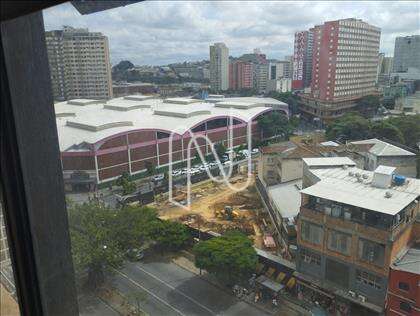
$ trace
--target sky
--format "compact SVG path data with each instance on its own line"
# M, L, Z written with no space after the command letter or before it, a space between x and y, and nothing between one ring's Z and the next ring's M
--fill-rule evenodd
M90 31L101 32L109 38L111 63L115 64L122 60L129 60L136 65L162 65L177 62L202 60L209 58L209 45L215 42L223 42L228 46L230 55L236 57L258 48L271 59L282 59L287 55L293 55L294 33L327 21L353 17L358 18L382 29L380 51L389 56L393 55L395 37L420 34L420 1L355 1L351 2L341 1L277 1L273 2L265 1L239 2L229 1L146 1L118 8L83 16L69 3L60 5L44 10L45 30L61 29L63 25L78 27L87 27Z

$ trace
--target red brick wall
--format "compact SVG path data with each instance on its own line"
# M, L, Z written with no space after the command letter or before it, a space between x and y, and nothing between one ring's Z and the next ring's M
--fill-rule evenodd
M420 275L403 271L396 270L390 269L388 285L387 310L387 315L393 315L397 316L404 315L419 315L420 313ZM412 306L412 312L410 314L400 309L400 304L403 300L408 303ZM399 289L399 282L404 282L409 285L409 289L410 290L406 291ZM415 306L417 309L417 314L414 308Z
M156 132L154 131L140 131L136 132L133 132L128 134L129 143L132 144L145 142L152 141L156 139Z
M129 170L128 164L124 164L126 165L122 165L105 169L99 170L99 180L104 180L110 178L119 176L124 172L128 172Z
M147 159L140 161L136 162L132 162L131 167L132 172L134 172L145 169L146 167L146 162L150 162L156 166L157 164L157 159L155 158L149 158L151 159Z
M118 136L106 141L101 145L99 149L105 149L122 146L126 145L126 135L120 135L122 136Z
M124 163L128 163L128 153L126 150L124 151L100 155L97 157L98 163L98 167L99 169L116 165Z
M157 155L156 146L155 144L152 145L131 149L130 154L131 161L138 160L150 157L153 157Z
M62 159L63 170L95 170L95 160L93 156L63 156Z

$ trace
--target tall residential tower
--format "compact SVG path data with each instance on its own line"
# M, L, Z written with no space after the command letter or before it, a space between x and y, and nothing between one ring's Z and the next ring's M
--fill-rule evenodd
M350 18L334 21L329 21L314 27L313 34L313 45L311 95L302 95L303 105L301 109L307 116L319 118L323 122L336 118L353 109L361 97L376 93L375 86L377 71L380 36L380 29L359 19Z
M229 51L227 46L223 43L216 43L210 46L210 81L211 89L215 91L223 91L228 90L229 86Z
M80 98L103 99L108 99L112 97L112 85L110 63L108 41L107 37L101 33L95 32L89 32L88 29L76 29L68 26L64 26L63 30L56 30L45 32L53 92L55 100L66 100Z

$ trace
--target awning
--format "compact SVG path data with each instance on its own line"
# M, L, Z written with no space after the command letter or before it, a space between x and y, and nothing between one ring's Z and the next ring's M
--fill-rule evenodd
M272 280L263 275L256 279L256 282L276 293L280 292L284 287L285 286Z

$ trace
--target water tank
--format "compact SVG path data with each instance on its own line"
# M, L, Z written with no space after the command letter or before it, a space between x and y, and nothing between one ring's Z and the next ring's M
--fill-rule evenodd
M406 177L401 175L394 175L393 179L395 184L399 186L404 184L406 179Z

